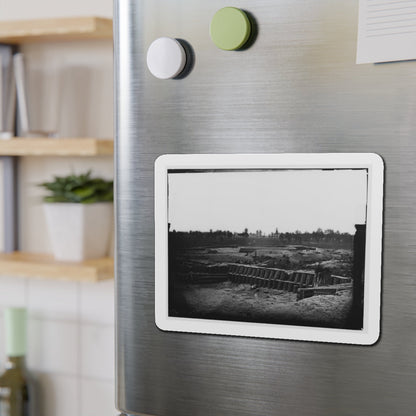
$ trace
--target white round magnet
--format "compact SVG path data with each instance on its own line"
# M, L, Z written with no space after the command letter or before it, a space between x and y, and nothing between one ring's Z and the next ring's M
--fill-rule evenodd
M156 78L163 79L171 79L177 77L184 69L186 62L186 52L178 40L166 37L161 37L152 42L147 53L147 65L149 70Z

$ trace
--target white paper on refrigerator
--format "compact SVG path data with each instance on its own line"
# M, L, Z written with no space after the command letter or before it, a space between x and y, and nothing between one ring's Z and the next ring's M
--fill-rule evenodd
M387 62L416 59L416 0L360 0L359 5L358 43L357 48L357 64L370 63Z

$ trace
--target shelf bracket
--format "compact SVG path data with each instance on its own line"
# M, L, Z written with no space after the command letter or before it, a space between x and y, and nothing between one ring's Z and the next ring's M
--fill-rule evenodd
M18 250L18 183L17 179L18 167L18 158L11 156L1 156L0 160L3 166L3 212L4 220L3 218L4 230L4 252L9 253Z

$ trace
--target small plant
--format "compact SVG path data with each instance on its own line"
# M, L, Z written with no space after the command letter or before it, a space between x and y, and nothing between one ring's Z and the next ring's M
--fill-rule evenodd
M42 199L48 203L78 203L87 204L99 202L109 202L113 201L113 181L107 181L101 178L91 178L91 170L86 173L79 175L71 175L64 177L55 176L54 181L41 183L39 186L44 187L53 194L46 196Z

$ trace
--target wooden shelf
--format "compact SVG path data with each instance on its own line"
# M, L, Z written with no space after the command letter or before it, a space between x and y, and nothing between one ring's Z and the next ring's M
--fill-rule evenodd
M112 155L114 142L109 140L90 138L17 138L0 140L0 156L99 156Z
M87 17L78 17L74 18L63 18L9 21L0 22L0 43L17 44L33 42L71 40L92 39L112 39L112 20L107 18Z
M49 255L18 252L12 253L0 253L0 274L24 277L34 277L52 279L58 279L76 281L84 281L95 282L114 278L114 262L112 258L106 258L89 260L79 263L59 262L54 260L53 256Z

